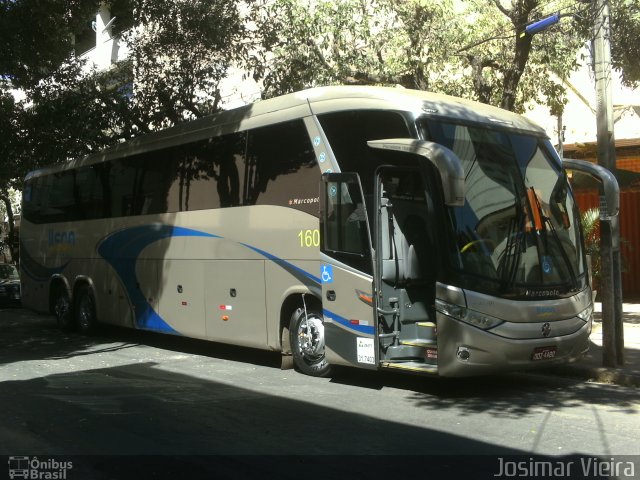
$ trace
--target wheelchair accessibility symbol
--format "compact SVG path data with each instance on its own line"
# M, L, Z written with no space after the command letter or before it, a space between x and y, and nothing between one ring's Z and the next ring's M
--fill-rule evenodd
M333 271L332 266L328 265L322 265L321 268L321 277L322 283L332 283L333 281Z

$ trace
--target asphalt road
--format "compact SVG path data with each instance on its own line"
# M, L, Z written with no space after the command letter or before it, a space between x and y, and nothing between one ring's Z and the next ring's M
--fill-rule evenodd
M379 462L380 455L518 455L567 456L576 455L605 457L640 454L640 396L637 389L547 376L517 374L469 379L424 378L400 374L343 369L332 379L309 378L293 370L280 370L279 354L161 335L111 328L103 329L99 336L91 338L59 332L52 317L38 315L19 308L0 308L0 455L90 455L175 456L190 455L307 455L375 455ZM82 478L120 478L103 465ZM202 457L189 457L183 471L197 467ZM237 460L228 468L238 474Z

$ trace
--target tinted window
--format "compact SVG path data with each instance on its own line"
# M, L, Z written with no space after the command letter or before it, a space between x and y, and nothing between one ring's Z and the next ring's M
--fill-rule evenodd
M298 120L257 129L250 132L244 191L247 205L272 205L285 206L301 210L316 216L318 215L319 195L319 180L320 174L309 137L302 121Z
M132 159L120 160L112 162L107 168L109 176L109 180L108 187L110 191L111 205L111 212L112 216L116 217L128 215L131 212L134 200L133 196L134 186L136 179L136 165L139 159L135 157Z
M184 211L238 206L243 204L241 194L241 187L244 175L245 165L246 133L240 132L235 134L218 137L187 145L175 147L172 155L173 159L172 168L173 176L170 180L167 202L169 211Z
M367 146L367 141L394 138L406 138L413 137L403 117L399 113L388 111L346 111L322 115L319 118L321 125L340 166L341 172L359 172L365 194L371 194L375 169L384 162L384 153Z
M278 205L299 209L317 215L319 173L310 141L302 120L258 129L250 133L250 161L244 161L248 142L246 131L141 154L38 178L26 184L23 197L25 218L33 223L41 223L152 214L261 204Z
M365 207L357 174L347 173L345 174L330 174L325 178L326 184L323 193L323 201L325 214L322 218L321 250L342 262L364 272L371 273L370 244Z
M100 181L98 177L98 168L91 166L76 169L75 182L75 198L77 203L76 208L78 219L88 219L101 217L103 213L103 191L100 187Z

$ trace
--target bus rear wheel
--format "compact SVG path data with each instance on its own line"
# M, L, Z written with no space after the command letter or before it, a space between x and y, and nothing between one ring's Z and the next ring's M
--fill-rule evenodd
M75 324L79 332L86 335L93 335L97 329L97 322L95 302L92 292L88 285L84 285L79 287L74 304Z
M322 377L329 376L331 368L325 357L325 343L323 317L318 311L313 308L307 308L306 313L304 308L298 308L291 316L289 333L292 352L295 365L301 372L311 376Z
M56 317L57 324L60 329L67 332L73 330L74 326L70 299L64 287L60 287L57 292L56 295L54 307L54 313Z

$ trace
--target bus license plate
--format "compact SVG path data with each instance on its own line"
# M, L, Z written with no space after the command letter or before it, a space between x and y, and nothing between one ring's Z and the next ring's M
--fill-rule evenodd
M534 349L532 357L533 361L552 359L555 357L557 350L557 346L546 346L544 347L538 347Z

